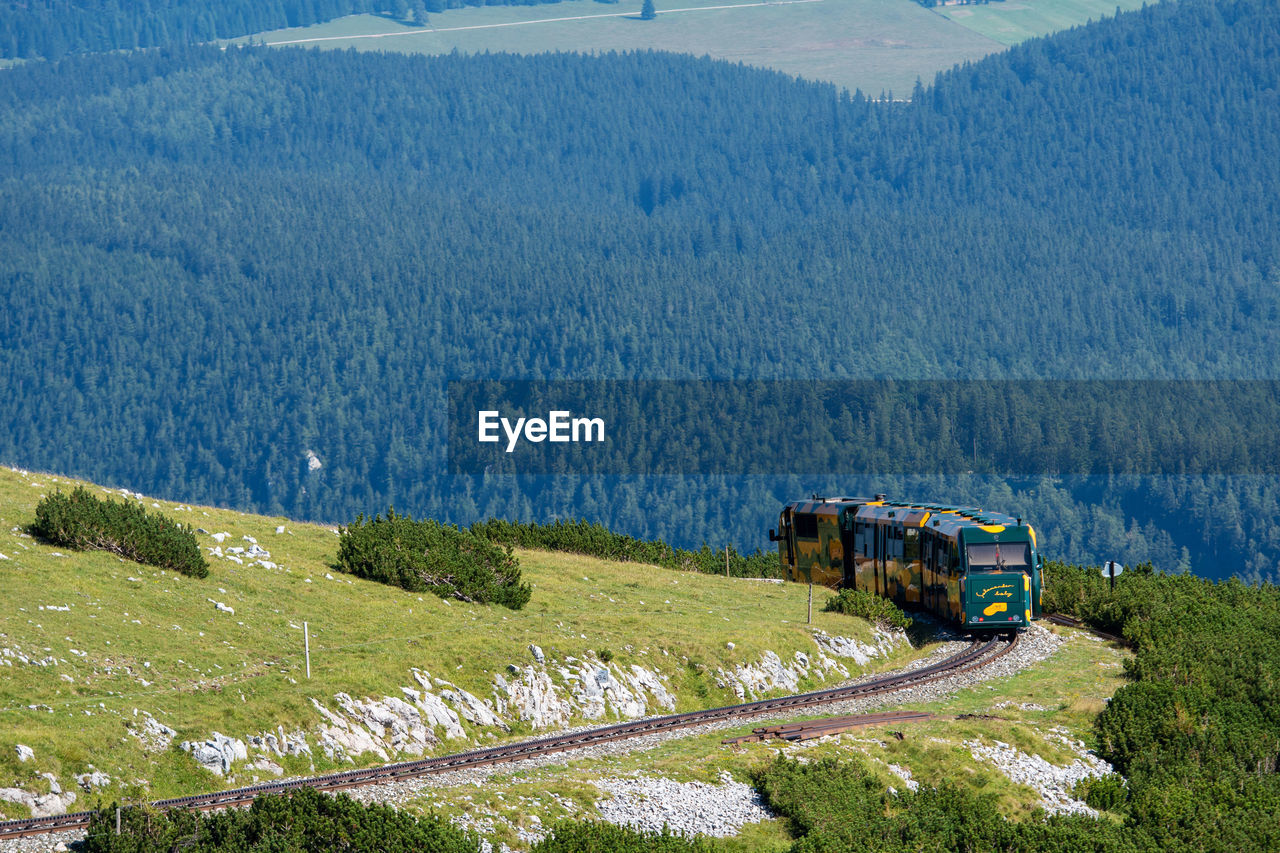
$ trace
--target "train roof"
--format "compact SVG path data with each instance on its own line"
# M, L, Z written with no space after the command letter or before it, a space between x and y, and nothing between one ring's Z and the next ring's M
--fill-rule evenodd
M1001 513L987 511L974 507L959 507L942 504L928 504L886 500L882 495L874 498L814 496L810 499L791 502L788 506L796 513L827 515L838 515L843 509L854 509L858 518L865 521L900 523L910 527L928 526L949 537L954 537L963 529L979 529L989 533L998 533L1005 529L1025 526L1022 519Z

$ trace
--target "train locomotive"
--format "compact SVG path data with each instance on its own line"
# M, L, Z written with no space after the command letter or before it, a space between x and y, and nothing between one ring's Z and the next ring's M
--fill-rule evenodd
M866 590L888 598L904 609L925 610L968 631L1015 630L1040 617L1043 558L1038 554L1035 530L1020 518L969 508L891 501L879 494L872 498L814 498L788 503L781 511L778 529L770 531L770 540L778 542L780 562L787 580L810 581L835 589L846 588Z

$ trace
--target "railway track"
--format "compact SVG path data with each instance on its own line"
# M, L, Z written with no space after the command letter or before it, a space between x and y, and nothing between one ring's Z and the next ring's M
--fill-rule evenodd
M849 686L686 713L663 716L455 754L292 780L273 782L204 794L155 801L152 806L159 809L184 808L207 810L247 804L261 794L278 793L305 787L329 791L528 759L605 743L720 721L754 717L883 694L931 683L987 664L1017 647L1018 634L1007 641L995 636L984 642L974 641L966 649L938 663L913 670L894 673ZM87 827L92 813L87 811L55 816L0 822L0 840Z
M1077 628L1088 631L1102 638L1128 646L1130 643L1122 637L1094 628L1074 617L1062 614L1052 613L1054 614L1044 614L1043 618L1050 622L1069 627Z

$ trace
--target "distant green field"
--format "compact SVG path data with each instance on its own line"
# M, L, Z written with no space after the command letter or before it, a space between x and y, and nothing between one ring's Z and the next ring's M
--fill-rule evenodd
M312 27L255 34L254 42L311 44L320 47L430 53L499 51L523 53L554 51L596 52L653 49L668 50L756 65L877 95L884 92L907 95L918 78L930 83L937 72L1001 49L1001 45L909 0L808 0L764 3L752 0L657 0L658 17L651 21L638 20L640 0L611 4L582 0L570 0L550 5L465 8L432 15L428 31L371 15L354 16Z
M1116 9L1127 10L1141 8L1144 0L1007 0L983 5L940 7L937 11L958 24L1005 45L1013 45L1030 38L1044 35L1105 17L1114 16Z
M432 15L426 27L410 26L376 15L356 15L320 25L261 33L231 43L304 44L318 47L434 54L493 51L531 53L554 51L594 52L663 49L755 65L872 94L908 94L918 78L929 84L937 73L1029 38L1080 24L1122 8L1138 8L1142 0L1014 0L986 5L927 9L910 0L657 0L658 17L651 21L639 21L640 0L612 4L585 0L569 0L547 5L469 7Z

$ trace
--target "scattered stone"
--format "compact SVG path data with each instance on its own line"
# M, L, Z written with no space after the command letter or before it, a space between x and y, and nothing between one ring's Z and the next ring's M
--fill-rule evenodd
M17 756L21 762L25 762L30 759L34 759L34 751L29 747L21 744L17 744L16 747Z
M1044 808L1051 814L1082 814L1097 818L1098 812L1072 796L1074 786L1083 779L1104 776L1112 772L1112 767L1106 762L1088 752L1083 742L1074 740L1064 729L1053 729L1060 739L1079 756L1068 767L1059 767L1051 764L1038 755L1028 755L1015 747L999 741L991 747L977 741L964 741L975 759L992 763L1013 782L1031 787L1040 794Z
M529 649L535 661L540 664L545 663L545 655L539 646L530 643Z
M889 764L888 769L903 780L907 788L913 792L917 791L919 787L919 783L913 779L910 770L895 764Z
M758 794L751 786L734 781L726 772L718 785L699 782L681 783L659 778L605 779L593 783L613 797L599 801L595 804L603 819L614 824L633 827L641 831L658 832L667 827L674 833L690 837L697 835L724 837L736 835L744 824L770 819L774 816L765 808Z
M75 777L77 782L86 793L91 793L96 789L101 789L107 787L111 782L111 778L106 774L98 770L93 770L92 772L81 774Z

